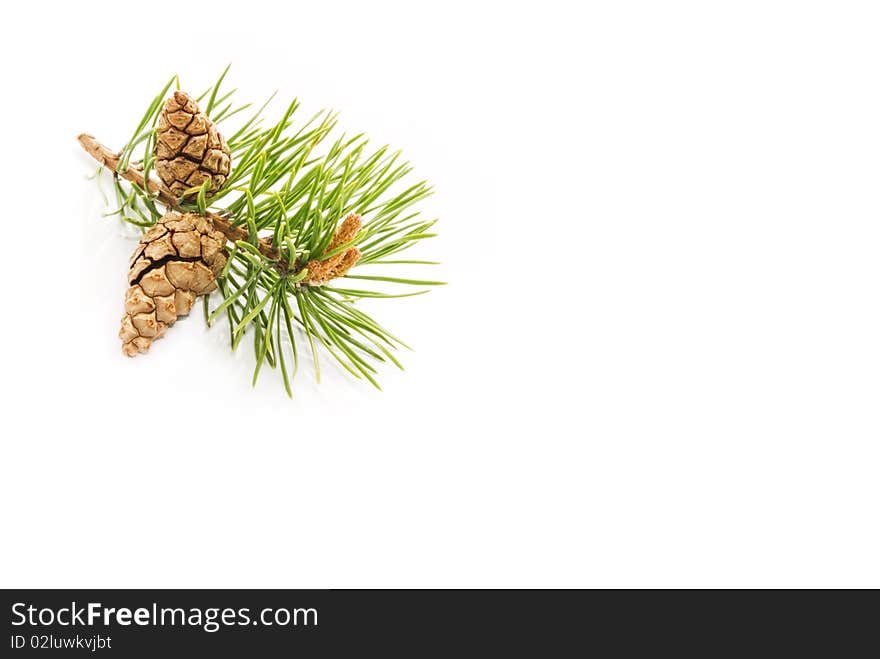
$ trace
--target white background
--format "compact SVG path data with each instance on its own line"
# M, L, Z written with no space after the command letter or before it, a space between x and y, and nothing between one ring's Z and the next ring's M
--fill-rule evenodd
M151 3L29 3L8 9L0 30L3 221L2 277L3 425L0 465L0 586L166 587L667 586L880 586L878 511L880 356L878 181L880 176L880 23L874 2L385 3ZM383 370L381 394L328 368L319 387L304 369L289 402L273 370L251 391L249 346L232 356L223 325L209 332L198 314L180 323L144 358L124 359L116 337L133 234L109 217L74 137L84 130L117 147L127 138L151 96L173 72L197 93L230 61L240 96L258 101L278 87L282 101L297 94L308 111L333 106L345 127L399 147L439 192L423 207L442 235L421 252L445 265L407 275L445 278L451 285L415 299L377 301L367 309L417 349L403 356L407 373Z

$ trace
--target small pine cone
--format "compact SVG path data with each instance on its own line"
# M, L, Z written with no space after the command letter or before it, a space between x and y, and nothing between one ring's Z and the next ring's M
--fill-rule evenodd
M155 151L156 160L155 165L157 174L173 195L180 197L188 189L201 186L205 180L212 180L207 194L214 194L224 185L230 172L231 162L230 151L224 139L207 115L200 111L196 102L186 92L176 91L166 101L160 114Z
M131 257L128 278L130 286L125 296L125 310L119 335L123 342L123 353L130 356L147 351L153 340L161 337L178 316L187 315L198 296L212 291L217 287L216 277L226 263L225 236L215 229L210 219L198 215L169 212L145 233Z

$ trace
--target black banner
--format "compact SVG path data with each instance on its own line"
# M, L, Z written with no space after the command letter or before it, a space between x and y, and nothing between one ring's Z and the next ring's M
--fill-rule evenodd
M764 591L586 591L250 590L2 590L7 633L1 656L92 654L109 657L192 657L215 651L223 656L334 656L360 654L415 657L443 652L453 656L497 656L502 651L515 652L517 656L580 656L602 646L603 654L626 655L647 649L713 653L720 648L760 654L789 653L795 646L847 655L860 646L876 623L877 599L874 592Z

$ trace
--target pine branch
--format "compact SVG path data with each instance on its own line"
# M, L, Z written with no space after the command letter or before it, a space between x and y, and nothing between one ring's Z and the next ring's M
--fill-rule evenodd
M226 237L225 264L215 277L222 299L212 311L207 295L203 299L207 324L227 316L232 350L238 348L246 333L252 337L255 359L254 384L264 364L280 369L287 394L292 395L291 382L299 367L299 352L305 348L314 362L316 378L320 379L320 353L325 352L353 377L366 380L378 388L376 363L389 362L402 369L392 351L409 347L354 305L359 299L405 297L424 294L428 288L445 282L375 274L357 275L348 273L353 266L430 265L435 261L392 258L435 234L431 230L436 220L423 221L412 207L433 192L426 182L403 184L412 167L386 146L369 153L364 135L338 136L322 154L318 149L336 128L336 114L322 111L293 127L299 102L293 99L276 123L263 128L263 114L274 94L232 133L227 142L232 164L223 184L208 194L209 180L177 197L163 183L150 177L158 155L157 123L171 86L179 82L175 75L153 98L128 142L118 154L85 133L77 138L86 152L112 173L118 209L111 213L146 230L166 214L160 207L205 216ZM207 99L204 112L215 125L241 115L251 104L235 105L234 92L220 90L228 68L197 100ZM394 293L339 286L340 278L418 287L416 292Z

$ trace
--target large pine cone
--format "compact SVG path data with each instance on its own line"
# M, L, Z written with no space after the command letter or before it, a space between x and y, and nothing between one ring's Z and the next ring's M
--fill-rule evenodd
M223 186L230 172L231 162L230 151L225 141L207 115L200 111L196 102L186 92L176 91L166 102L160 114L155 151L156 159L155 166L158 176L174 195L180 197L188 189L201 186L205 180L212 180L207 194L214 194Z
M126 293L125 310L119 335L123 342L123 352L128 356L147 351L153 340L162 336L168 327L180 316L188 314L197 296L211 292L217 287L216 276L226 263L225 236L215 229L210 219L198 215L169 212L145 233L131 258L128 278L130 286Z

